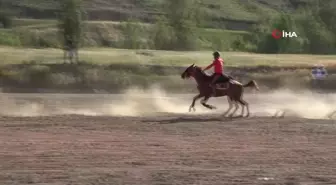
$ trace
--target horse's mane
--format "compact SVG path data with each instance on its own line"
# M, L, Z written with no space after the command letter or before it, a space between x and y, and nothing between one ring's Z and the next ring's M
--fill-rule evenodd
M199 71L197 72L199 72L204 75L208 77L211 77L203 71L201 67L197 66L194 66L195 69Z

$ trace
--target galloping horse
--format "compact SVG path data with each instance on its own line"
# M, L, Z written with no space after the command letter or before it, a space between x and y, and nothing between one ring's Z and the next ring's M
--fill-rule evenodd
M183 79L192 77L196 80L198 87L199 94L194 97L191 106L190 104L189 113L193 109L195 112L195 101L203 97L205 97L201 100L201 104L205 107L209 109L216 109L216 107L208 104L207 103L210 97L219 97L228 96L229 108L224 114L224 116L228 114L232 108L232 104L235 103L235 110L229 115L231 118L238 109L238 103L242 104L242 109L241 118L244 114L244 105L247 109L247 113L246 117L248 117L250 113L248 103L242 98L243 92L244 87L252 87L259 91L257 83L253 80L244 85L243 85L229 76L223 76L218 80L217 84L223 82L226 78L230 78L229 85L227 89L221 88L216 88L214 96L213 88L209 87L213 77L208 75L203 72L201 68L193 64L187 68L181 75L182 80Z

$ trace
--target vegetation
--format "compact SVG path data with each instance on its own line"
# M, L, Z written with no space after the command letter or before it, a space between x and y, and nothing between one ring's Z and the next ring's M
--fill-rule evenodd
M83 31L83 22L82 17L83 11L81 6L81 0L62 0L61 2L58 29L61 37L62 43L63 48L66 53L65 54L65 59L64 57L65 60L68 53L70 61L72 61L72 58L75 53L77 62L78 62L78 49L80 46L82 39Z
M70 47L78 48L80 44L82 33L83 26L82 15L81 1L79 0L62 0L61 3L60 13L59 18L59 29L61 36L62 43L63 47L67 47L72 48Z
M264 16L261 13L269 15L278 13L282 9L286 8L291 9L294 7L293 2L304 1L307 0L294 0L290 2L287 0L248 0L244 1L230 0L198 0L201 7L207 18L206 25L210 26L212 25L207 23L212 19L217 24L212 26L220 27L226 23L233 21L255 21ZM136 1L126 0L123 1L119 0L83 0L83 4L91 19L98 20L124 21L131 17L138 18L143 22L147 22L154 21L156 16L162 15L162 8L166 0L140 0ZM54 19L57 17L53 13L54 10L59 8L58 0L2 0L3 3L9 6L16 7L21 11L21 15L36 19L48 18L46 19Z
M255 78L261 83L273 88L279 87L285 83L290 84L295 88L303 85L309 87L308 65L320 62L330 66L335 57L331 55L292 55L296 54L336 54L336 27L334 23L336 19L336 2L329 0L247 0L243 1L229 0L145 0L133 1L125 0L121 1L99 0L65 0L61 1L49 0L1 0L0 19L1 24L0 33L0 45L16 47L21 47L20 50L6 47L2 48L2 64L16 64L2 66L0 72L3 87L74 89L93 89L118 90L131 85L138 85L145 87L156 82L170 88L181 90L184 86L179 78L181 68L191 64L207 65L211 57L209 50L222 50L228 68L241 70L248 75L243 78ZM62 64L62 52L54 48L82 48L80 53L81 57L80 64L74 65ZM289 39L284 38L277 40L272 37L271 32L275 29L297 32L298 37ZM20 18L14 18L8 13L7 8L20 12ZM301 67L287 71L280 71L291 65L301 65ZM245 52L266 53L269 55L255 54L248 54ZM83 16L82 12L87 12L89 21ZM274 72L275 66L281 66L279 70ZM23 46L37 49L22 49Z
M325 54L335 53L335 27L333 23L336 14L334 2L330 0L322 1L303 0L279 1L250 0L239 2L231 0L214 1L208 0L150 1L152 0L130 1L104 2L104 6L100 5L101 1L89 1L83 0L83 5L88 13L91 20L84 24L88 29L83 33L83 46L99 46L119 48L138 49L183 50L205 50L244 51L266 53L302 53ZM22 20L15 19L13 24L12 33L14 37L19 38L19 42L7 41L6 37L0 39L2 46L7 44L34 47L62 47L63 43L56 39L55 35L57 31L57 22L50 20L34 20L30 19ZM62 8L62 1L53 1L49 0L34 4L35 0L15 2L21 10L29 9L33 17L39 15L39 18L48 18L49 12L40 16L38 9L42 9L46 12L53 11L49 7ZM275 28L298 32L299 38L274 40L270 33ZM117 22L105 21L92 21L98 19L104 19L115 20L116 14L103 18L102 12L109 6L119 7L122 14L127 14ZM122 11L132 7L136 10L134 15ZM10 8L14 1L2 0L3 4ZM93 6L97 7L97 11L89 7ZM8 39L13 40L12 36ZM226 30L220 29L226 27Z
M41 89L53 92L94 92L98 91L107 92L119 92L131 86L135 86L146 88L154 84L159 84L168 91L175 92L190 92L194 90L195 86L194 81L185 81L181 80L180 75L183 70L193 62L197 65L204 66L208 64L211 57L208 52L184 52L141 50L126 50L102 48L82 48L81 53L82 61L78 64L64 64L62 61L62 54L61 50L49 49L18 49L6 47L0 47L0 57L5 59L8 63L4 63L0 68L0 75L2 90L8 92L37 92ZM237 52L225 52L226 64L226 72L230 73L244 83L252 78L258 81L263 90L279 88L285 86L289 88L298 89L306 87L311 88L309 74L311 65L318 61L328 66L329 73L332 75L336 61L336 56L332 55L275 55L253 54ZM335 77L331 75L325 83L323 89L333 89L336 85Z
M336 52L336 33L335 35L336 27L332 22L336 20L336 1L326 0L316 0L298 8L294 14L281 14L280 16L270 19L266 19L264 20L254 28L254 32L257 36L248 40L257 47L252 51L264 53L300 53L323 54L332 54ZM277 40L270 35L273 29L277 29L281 30L298 32L298 38L284 38Z
M10 28L12 25L12 18L8 12L1 10L0 11L0 25L4 28Z
M0 2L0 29L1 27L6 28L10 28L12 25L12 15L7 8L7 7L1 0Z

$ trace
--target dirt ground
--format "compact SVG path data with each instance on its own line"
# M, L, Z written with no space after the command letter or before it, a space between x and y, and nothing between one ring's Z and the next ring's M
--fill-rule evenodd
M221 118L217 115L195 115L169 114L150 117L85 116L75 115L38 116L34 117L0 117L0 184L79 184L83 185L94 184L166 185L170 184L183 185L192 184L199 185L240 184L285 185L336 184L336 127L333 120L318 120L299 118L239 118L233 119Z

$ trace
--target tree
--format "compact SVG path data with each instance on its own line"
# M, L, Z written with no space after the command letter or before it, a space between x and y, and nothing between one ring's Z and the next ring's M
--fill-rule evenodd
M13 10L11 14L8 8L9 7L6 7L4 3L0 0L0 28L2 24L3 29L4 28L10 28L12 26Z
M144 48L143 45L142 37L143 33L143 27L139 21L131 19L129 19L126 23L122 23L121 26L123 33L126 37L124 38L123 47L123 48L132 49L140 49Z
M335 36L336 27L334 23L336 20L336 10L335 5L336 5L335 1L327 0L316 0L304 6L300 7L295 18L298 24L301 28L301 37L305 37L307 41L304 47L306 52L316 54L330 54L336 52L336 34Z
M175 40L174 31L171 26L169 26L167 19L164 17L158 17L154 26L152 37L152 44L154 48L154 49L163 50L173 50L174 48L174 42L176 42Z
M197 43L198 39L197 34L197 27L201 20L201 16L200 5L199 0L166 0L163 9L165 17L158 18L154 28L153 38L154 46L158 49L188 50L192 50L197 49Z
M78 62L78 48L80 47L83 31L83 18L85 14L84 10L82 6L82 1L80 0L61 0L60 3L59 27L59 32L62 39L62 43L64 52L64 63L66 60L68 56L71 62L72 62L73 57L75 54L76 62Z
M197 0L168 0L168 9L167 13L169 24L173 29L175 37L175 44L176 49L181 50L191 50L196 49L197 45L197 32L196 30L198 21L199 3Z
M255 26L253 30L253 34L251 34L250 42L252 42L256 47L256 52L265 53L302 53L303 51L302 47L304 44L305 39L301 35L302 32L298 32L299 29L296 24L296 20L291 16L287 14L283 13L278 17L270 19L266 18L259 24ZM292 39L286 38L274 39L271 34L274 29L276 29L280 31L285 30L283 31L295 32L300 35L296 38L290 38Z
M12 17L7 12L0 10L0 25L4 26L2 27L5 28L10 28L12 25Z

